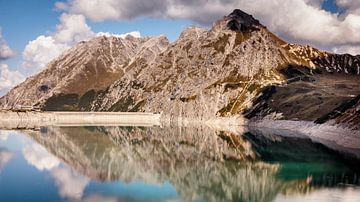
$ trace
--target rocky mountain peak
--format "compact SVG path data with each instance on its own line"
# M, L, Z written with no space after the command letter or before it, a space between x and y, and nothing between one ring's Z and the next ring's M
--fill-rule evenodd
M242 34L248 34L254 31L258 31L262 30L266 32L268 32L268 31L265 26L264 26L256 19L254 17L239 9L235 9L233 12L215 22L211 30L210 29L211 34L209 35L213 35L218 37L221 33L230 34L234 34L236 33L232 33L230 32L234 32Z
M227 27L232 30L235 31L239 31L243 32L247 31L251 31L255 29L257 29L258 26L262 26L259 21L252 16L239 9L235 9L232 13L227 16Z
M181 33L178 40L186 39L191 38L199 38L202 34L203 36L203 33L207 32L207 30L202 28L196 27L189 27L187 28L183 31Z

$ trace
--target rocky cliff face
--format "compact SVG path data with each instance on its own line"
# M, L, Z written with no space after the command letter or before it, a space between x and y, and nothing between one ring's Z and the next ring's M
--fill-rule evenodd
M360 56L338 55L324 52L308 46L290 44L278 38L251 16L239 10L235 10L231 14L217 21L211 29L189 28L182 33L178 40L170 44L165 37L158 37L139 39L132 38L124 39L101 37L78 45L49 64L45 70L16 87L0 100L2 106L13 106L17 104L38 105L47 110L83 110L106 111L136 111L159 112L173 119L186 118L208 119L217 116L233 116L245 114L248 118L254 119L266 117L297 120L328 121L325 117L342 105L349 102L360 94L359 76L360 72ZM349 116L359 117L357 112Z
M16 105L38 105L47 110L86 110L90 99L98 93L105 90L111 84L124 75L128 68L127 64L134 60L139 60L146 57L148 61L153 60L156 55L168 46L168 41L164 36L157 37L135 38L129 35L125 38L107 37L103 36L95 38L87 42L82 42L64 53L59 57L48 64L44 70L38 74L28 78L27 80L13 89L5 96L1 98L1 105L6 108L16 107Z

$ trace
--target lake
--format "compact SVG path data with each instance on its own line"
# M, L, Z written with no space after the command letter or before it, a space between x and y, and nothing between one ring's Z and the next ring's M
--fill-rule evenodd
M0 201L155 201L197 201L201 202L238 201L360 201L360 160L352 153L340 152L304 137L279 135L263 131L239 128L232 130L217 130L206 126L192 127L129 127L121 126L57 127L53 126L30 130L16 130L0 131Z

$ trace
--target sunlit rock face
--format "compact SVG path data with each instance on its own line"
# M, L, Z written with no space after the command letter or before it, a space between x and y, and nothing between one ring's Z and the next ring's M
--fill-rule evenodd
M217 116L231 116L241 113L243 109L247 108L263 86L282 82L283 78L276 68L287 65L289 57L280 44L284 43L274 36L260 24L253 25L255 29L248 29L244 31L235 31L228 28L228 23L232 21L234 17L229 16L217 21L211 30L206 30L198 28L187 28L180 36L178 40L173 43L150 64L138 64L123 77L114 83L104 94L97 97L98 102L93 106L93 110L114 110L126 107L126 111L148 111L161 112L170 118L181 117L191 118L196 117L206 119Z
M129 63L133 60L142 60L142 58L146 58L148 62L152 61L157 54L165 49L169 43L165 36L154 37L136 38L129 35L124 38L109 36L111 37L101 36L86 42L81 42L49 63L42 72L30 77L24 82L10 91L7 95L0 99L1 105L6 108L16 107L16 105L39 105L45 110L89 110L89 104L97 93L101 92L118 79L122 77L127 70Z
M311 47L287 43L273 34L254 17L236 8L231 14L218 20L210 30L192 27L183 31L178 40L170 44L164 36L140 38L128 37L124 39L113 37L100 37L80 43L50 63L45 70L16 87L0 100L1 106L10 107L18 104L37 105L46 110L116 111L145 112L160 112L169 119L176 120L180 117L202 119L243 115L251 119L261 119L265 117L273 119L302 120L337 123L349 127L358 127L359 112L352 99L360 94L359 76L360 72L360 56L338 55L321 51Z
M90 179L101 181L119 181L129 182L140 181L155 184L171 183L182 197L188 201L204 200L209 201L271 201L280 193L287 195L311 192L321 187L332 186L350 179L356 181L356 177L348 175L346 169L337 164L340 160L337 155L332 155L324 146L316 145L308 139L289 138L272 135L267 135L218 131L206 127L174 128L115 127L52 127L39 131L28 131L27 134L34 140L43 146L48 151L73 169L72 174L59 171L53 172L53 176L65 176L56 180L61 185L70 176L77 176L80 187ZM316 161L311 167L291 166L292 162L303 162ZM65 189L60 192L64 195L71 195L71 190ZM288 173L293 173L291 179L281 178Z

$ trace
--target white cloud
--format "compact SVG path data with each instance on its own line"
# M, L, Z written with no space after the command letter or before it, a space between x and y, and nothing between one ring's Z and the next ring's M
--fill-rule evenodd
M360 1L358 0L336 0L336 4L340 7L351 10L356 10L360 8Z
M2 36L2 31L0 27L0 60L4 60L14 56L15 54L15 53L8 45Z
M57 41L56 42L72 45L81 41L91 39L94 35L94 34L90 27L87 24L84 16L82 15L71 15L65 13L61 15L60 19L60 23L57 27L57 31L53 34L53 38Z
M330 13L313 6L308 5L303 0L298 0L278 1L273 1L258 0L244 3L243 6L247 8L248 12L252 13L260 18L264 24L268 25L271 30L284 37L293 41L304 43L309 43L316 46L330 50L336 47L345 45L350 46L358 46L360 42L359 34L360 30L359 22L360 16L350 13L345 16L340 17L339 15ZM265 5L263 10L259 9L258 4Z
M360 54L360 46L353 46L349 45L345 45L343 46L339 46L332 48L332 52L340 54L342 53L346 53L354 55L356 55Z
M123 34L115 34L107 32L100 32L95 35L98 36L104 36L108 37L110 36L122 38L124 39L125 38L128 36L131 36L137 38L141 38L141 36L140 32L136 31L132 31L134 32L131 32Z
M130 19L136 17L141 13L144 15L156 15L160 16L162 10L166 9L167 1L159 0L149 0L145 1L139 0L101 0L103 1L95 0L90 1L82 0L75 0L68 4L60 2L56 3L56 8L63 10L67 10L73 13L77 13L82 14L86 16L95 21L101 21L109 19Z
M34 70L40 70L44 68L48 62L60 55L61 53L71 47L69 45L65 43L60 43L55 40L52 36L46 36L42 35L40 36L34 40L30 41L26 46L23 52L24 66L30 68Z
M15 154L13 152L6 150L8 149L0 148L0 171L4 168L7 163L12 159Z
M77 43L81 41L85 41L90 39L96 36L112 36L124 38L128 35L135 37L142 37L138 31L131 32L124 34L116 34L105 32L94 33L88 25L84 16L79 14L71 14L63 13L60 18L60 23L56 27L56 31L48 35L42 35L31 41L27 44L23 52L23 66L32 71L30 72L37 72L45 68L48 63L52 60L59 56L65 51L70 48Z
M90 182L90 179L81 175L74 171L68 168L56 168L51 171L51 175L55 178L56 183L59 187L59 195L65 198L75 199L79 199L82 197L84 190L89 182Z
M58 158L57 158L51 154L42 146L38 144L29 144L31 145L26 145L22 151L24 157L29 164L35 167L40 171L47 170L51 170L59 166L60 162Z
M83 14L88 18L94 21L115 20L126 20L135 18L141 16L164 17L189 19L205 24L211 23L219 17L227 13L235 8L236 0L228 0L224 1L214 0L201 0L197 1L187 0L149 0L145 1L141 0L105 0L101 1L95 0L70 0L69 3L57 2L56 7L61 10L65 10L71 13Z
M7 141L10 134L10 131L8 131L0 130L0 141L4 141L3 142Z
M10 70L8 65L6 64L0 64L0 95L2 95L8 91L11 88L23 81L24 81L25 78L20 72L16 71L12 71Z
M345 14L334 14L321 9L321 5L324 0L260 0L227 0L223 1L215 0L201 0L197 1L185 0L150 0L146 1L136 0L106 0L102 1L94 0L69 0L69 3L56 3L57 8L65 10L71 13L82 14L95 21L112 20L126 20L142 16L161 17L180 19L188 19L200 24L209 26L217 19L228 14L235 8L239 8L253 15L257 18L272 31L292 42L296 42L310 44L330 51L337 47L344 46L355 47L360 45L360 14L359 10L360 4L358 0L337 0L337 4L346 9Z
M305 3L312 6L319 8L321 8L321 6L324 2L326 0L304 0Z
M56 183L59 188L59 193L61 197L73 199L79 199L82 197L84 189L90 181L90 179L80 174L68 167L60 167L60 160L52 154L47 151L42 145L36 143L34 144L30 144L25 146L22 151L23 155L25 159L28 163L36 168L40 171L49 171L51 175L54 179ZM0 166L1 164L1 147L0 149Z
M81 15L75 15L63 13L60 18L60 23L57 27L56 32L53 33L47 36L42 35L31 41L27 44L23 52L23 63L25 67L30 68L35 72L40 70L44 68L46 64L77 43L84 40L88 40L95 36L90 27L86 23L85 17Z

